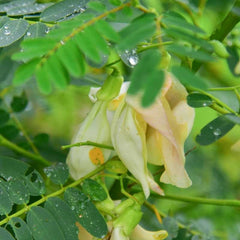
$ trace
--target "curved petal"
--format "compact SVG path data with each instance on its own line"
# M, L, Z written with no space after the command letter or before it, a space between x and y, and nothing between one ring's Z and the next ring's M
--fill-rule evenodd
M127 101L143 118L150 127L148 130L148 137L147 141L149 157L151 158L150 162L160 165L163 161L165 167L165 171L161 177L161 182L170 183L179 187L188 187L192 184L184 167L185 159L183 147L186 138L192 127L194 116L194 110L187 105L185 100L183 100L186 93L184 87L175 82L175 87L171 89L171 84L168 84L165 90L164 95L159 98L148 108L142 108L140 104L139 97L127 97ZM151 151L151 142L155 142L155 145L158 145L152 153ZM168 83L174 82L176 80L168 80ZM173 96L173 99L167 99L167 97ZM168 94L171 90L175 94ZM181 102L176 101L181 99ZM180 91L178 95L178 91Z
M107 108L108 102L104 102L98 101L94 105L90 112L81 125L79 130L77 134L73 139L72 144L87 141L91 141L109 145L111 145L110 128L107 118ZM68 155L67 160L71 176L75 179L79 179L95 169L96 169L97 165L108 159L112 151L88 146L82 146L80 147L72 147Z
M168 234L165 230L153 231L148 231L143 228L139 225L137 225L130 236L130 240L163 240L167 238Z
M141 116L131 107L123 101L121 102L115 113L111 129L112 142L115 149L119 157L128 169L141 184L146 198L150 195L150 191L149 187L154 185L153 183L154 181L149 177L147 167L147 162L146 141L145 139L146 125Z

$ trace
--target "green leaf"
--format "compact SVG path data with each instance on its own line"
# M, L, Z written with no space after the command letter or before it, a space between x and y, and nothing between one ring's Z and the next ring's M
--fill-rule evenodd
M3 228L0 227L0 233L1 239L6 240L15 240L8 231Z
M17 60L29 60L34 58L43 56L44 55L49 51L55 47L56 43L54 40L46 38L35 38L33 39L28 39L24 40L21 44L22 48L22 51L17 53L13 54L12 59Z
M44 146L48 145L49 141L49 135L45 133L41 133L35 136L34 137L33 141L36 146L39 147L46 147Z
M156 69L159 64L161 57L160 53L158 51L150 50L145 52L144 52L141 59L134 69L130 77L131 84L128 91L129 94L135 94L146 86L147 84L146 80L149 78L150 72L151 74L155 71L157 71L157 69Z
M38 171L34 170L33 170L24 177L25 182L31 196L39 196L43 195L46 191L46 190L43 178L42 177Z
M163 15L165 16L161 19L162 23L166 24L167 26L171 26L176 28L188 31L192 33L193 32L203 34L205 33L202 29L186 21L186 19L182 17L182 16L177 13L173 12L170 12Z
M170 217L165 217L163 220L163 226L164 230L165 230L168 232L168 236L166 240L170 240L176 237L177 237L178 233L178 230L179 228L175 219Z
M15 73L13 81L14 86L15 85L20 85L26 83L31 77L33 75L37 64L39 63L40 59L33 59L27 63L23 64L19 67Z
M82 187L83 192L88 196L89 196L90 199L94 201L103 201L107 198L107 194L103 187L96 181L91 179L88 179L84 180Z
M144 93L142 99L142 106L144 107L148 107L154 102L156 98L159 94L164 82L165 76L163 71L161 70L157 70L159 71L154 71L151 73L150 73L148 78L147 83L144 89Z
M54 83L56 87L60 89L64 89L66 88L69 81L69 76L66 70L63 66L56 54L54 55L52 55L45 64L44 63L47 73L48 74L44 77L48 77L48 80L50 80Z
M90 3L89 1L87 5L88 7L88 8L92 9L98 12L103 12L107 9L106 8L105 4L104 4L99 1L90 1Z
M10 198L9 194L6 189L5 185L3 181L0 181L0 200L1 198L0 205L0 215L5 215L9 214L12 210L12 207L13 203Z
M6 16L2 16L0 19L0 28L2 28L2 27L6 22L11 21L9 20L11 19ZM1 8L0 7L0 9L1 9Z
M8 191L11 201L17 204L25 204L29 202L29 198L30 198L28 189L27 188L22 178L12 178L7 182L8 186Z
M0 127L0 134L9 140L11 140L15 138L19 133L19 130L13 125L6 125L2 127Z
M173 66L171 70L172 72L179 81L184 85L190 86L202 89L206 89L206 85L204 80L198 76L197 76L192 72L188 69L184 67L180 66Z
M28 28L28 23L27 21L22 19L17 19L19 20L10 20L5 23L0 30L0 47L5 47L13 43L22 37L26 32Z
M18 240L32 240L32 235L27 225L21 218L15 217L10 219L8 226L9 224L13 230L14 233L17 239Z
M69 173L67 165L65 163L59 162L54 165L44 168L44 173L48 176L46 177L50 178L53 183L61 185L65 183L67 180L69 176Z
M188 105L194 108L198 108L203 107L211 106L213 103L212 99L210 97L203 94L197 93L192 93L194 94L189 94L187 97L187 101Z
M213 143L224 136L226 134L235 126L235 123L229 119L228 115L221 115L209 123L204 127L201 130L200 134L198 136L197 134L196 141L201 145L208 145Z
M84 75L85 71L85 67L84 60L82 54L74 41L70 40L71 41L66 42L56 53L60 60L70 74L76 77L78 77Z
M60 227L55 219L49 211L43 208L38 206L33 206L30 210L27 215L27 223L30 229L35 240L51 240L55 239L60 240L65 240L63 233Z
M64 0L51 6L44 10L40 16L41 21L46 22L55 22L68 16L74 13L78 13L84 11L85 6L88 1L86 0L78 1L80 0Z
M77 215L72 211L68 204L59 198L55 197L53 198L49 198L46 202L44 206L44 208L48 210L54 217L61 229L64 235L64 239L67 240L78 240L78 229L76 225L76 223L79 219Z
M102 238L106 235L108 231L106 223L104 219L95 206L88 198L84 193L79 190L75 188L70 188L68 189L67 189L64 195L64 199L77 214L79 217L79 222L89 233L98 238Z
M11 179L13 177L17 178L18 177L24 176L27 171L29 167L29 165L22 161L17 160L13 158L2 156L0 156L0 176L4 178L7 181Z
M26 5L30 5L36 1L34 0L14 0L16 1L11 1L4 4L1 4L0 7L0 12L2 13L7 12L12 9L19 7L23 7L23 5L28 6Z
M103 53L108 55L109 53L109 51L107 43L105 40L98 32L93 26L90 26L88 27L84 30L87 35L91 37L91 39L94 39L95 47L98 49L99 53Z
M113 5L118 6L122 4L122 1L120 0L109 0L109 2Z
M47 77L48 73L46 68L46 64L45 64L40 68L41 67L37 68L37 69L35 74L38 86L38 87L40 91L41 92L45 94L49 94L52 90L52 88L51 83Z
M103 20L100 20L96 22L94 26L95 26L98 31L109 40L113 42L117 42L116 43L120 41L120 37L119 35L112 27L109 23Z
M212 51L213 49L212 45L208 42L207 41L195 36L183 31L181 29L167 28L169 29L164 29L164 33L165 32L169 35L177 39L184 40L195 45L199 46L208 51Z
M97 63L99 63L101 62L101 58L99 53L97 49L96 50L96 45L94 41L91 37L91 35L87 34L85 33L87 32L81 32L75 36L75 44L76 42L79 48L88 58Z
M146 40L152 37L156 29L155 19L155 15L153 14L144 14L139 17L135 19L131 22L129 26L120 31L121 41L118 45L117 47L119 50L130 49L134 48L139 42Z
M0 125L2 125L6 123L7 121L8 123L9 117L10 119L9 113L2 109L0 109Z
M38 22L38 23L30 25L27 32L25 36L25 39L35 38L39 38L45 36L47 31L48 31L48 27L44 24L40 22Z
M172 44L166 47L166 49L170 52L175 53L173 54L179 55L185 57L193 58L200 61L205 62L213 61L215 59L211 55L206 52L204 52L200 50L195 50L192 48L185 46L176 44Z
M7 11L7 15L10 16L20 16L24 15L37 13L41 12L46 8L50 6L52 4L41 4L35 3L31 4L27 4L21 3L24 4L24 8L23 5L12 8Z
M25 94L23 92L22 96L14 96L11 102L11 107L14 112L19 112L23 111L26 107L28 103L28 99L27 99Z

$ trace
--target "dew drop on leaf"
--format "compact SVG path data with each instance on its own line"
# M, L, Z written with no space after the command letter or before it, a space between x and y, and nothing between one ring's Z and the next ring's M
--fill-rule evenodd
M221 135L221 130L217 128L217 129L214 130L213 133L216 137L217 136Z

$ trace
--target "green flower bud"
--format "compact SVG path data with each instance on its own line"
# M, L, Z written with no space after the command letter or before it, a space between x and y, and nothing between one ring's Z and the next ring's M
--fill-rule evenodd
M136 204L136 201L135 201L131 198L128 199L120 203L115 209L115 213L120 215L122 213L129 207L133 206L132 205ZM137 193L132 196L138 201L140 205L145 201L145 197L143 193L141 192Z
M123 233L125 236L129 236L133 230L137 225L140 221L142 217L141 207L140 205L135 203L134 205L129 207L115 220L113 224L114 228L121 228Z
M224 58L228 58L229 56L229 55L228 51L227 51L225 46L220 41L216 40L212 40L211 43L214 49L214 52L220 57Z
M105 166L106 170L110 171L111 172L119 174L123 174L127 172L127 168L125 166L116 155L115 157L114 157L107 162Z
M97 92L96 96L98 100L107 101L109 101L113 99L117 96L118 96L121 86L123 82L123 78L117 70L114 70L110 76L106 79L103 85L99 91Z

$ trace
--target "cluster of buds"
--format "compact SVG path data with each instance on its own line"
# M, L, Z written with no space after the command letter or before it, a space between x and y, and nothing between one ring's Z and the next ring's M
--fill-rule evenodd
M167 231L163 230L155 231L148 231L143 228L138 224L142 216L141 205L144 202L145 198L142 192L133 195L135 200L129 199L122 201L115 201L111 206L111 213L115 215L115 220L108 221L108 226L109 232L111 236L107 236L107 239L114 240L162 240L166 239L168 235ZM79 239L90 240L94 239L92 235L91 235L84 229L79 225Z
M90 146L72 147L69 153L67 160L71 175L74 179L78 179L84 176L108 160L112 156L116 154L131 173L140 183L146 198L150 195L150 190L163 194L162 190L159 186L153 179L147 167L147 163L158 165L164 165L165 169L159 180L165 183L174 185L181 188L186 188L191 185L191 181L185 169L184 143L192 128L194 117L194 110L188 106L186 100L187 92L183 85L170 74L166 74L165 82L160 94L152 105L146 109L141 106L141 95L132 96L127 94L129 83L124 81L115 71L105 82L102 88L91 88L89 96L95 103L87 116L81 125L76 135L73 139L72 143L90 141L106 145L113 146L114 151L106 149Z

